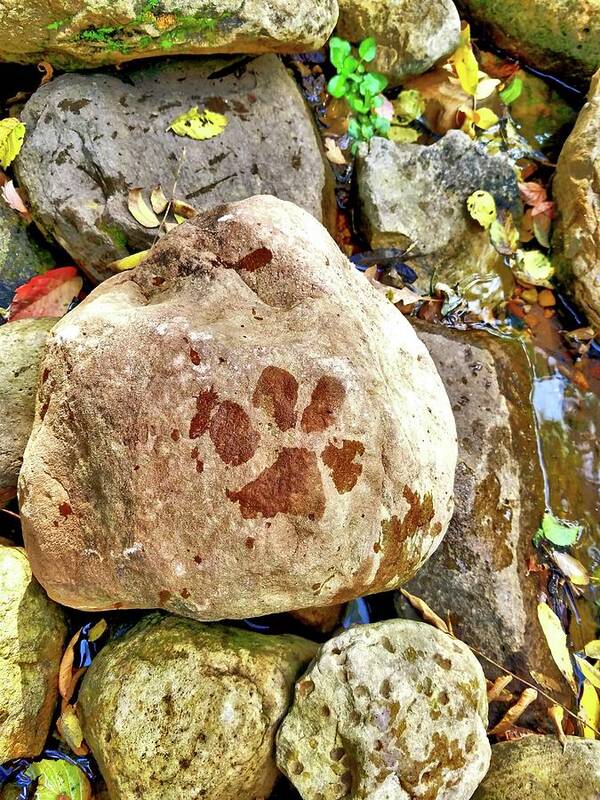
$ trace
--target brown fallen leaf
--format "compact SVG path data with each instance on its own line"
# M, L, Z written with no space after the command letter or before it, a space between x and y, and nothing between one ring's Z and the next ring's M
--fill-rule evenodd
M75 652L75 645L77 644L80 634L80 629L73 636L69 642L63 654L59 668L58 683L59 692L62 698L66 698L71 686L73 675L73 671Z
M89 754L89 749L84 740L82 728L74 706L69 704L63 710L56 723L58 732L63 740L76 756L83 756Z
M341 149L334 139L328 137L324 139L325 155L330 162L337 165L346 165L347 162Z
M192 219L198 215L198 211L190 204L182 200L174 199L172 202L172 209L175 216L183 217L185 219Z
M419 611L425 620L440 630L448 634L450 634L447 624L431 609L425 601L401 588L400 590L401 594L405 597L414 608Z
M157 214L160 214L164 212L168 205L168 201L160 185L151 190L150 200L153 211Z
M552 705L548 710L548 714L555 730L555 731L564 751L567 741L567 739L563 728L564 712L560 706Z
M512 693L506 692L506 687L513 681L512 676L508 675L504 675L497 678L488 688L487 692L488 704L496 700L502 700L502 698L507 696L511 701L513 697Z
M41 86L47 83L52 79L54 74L54 70L52 64L47 61L40 61L37 66L38 70L44 74L41 80L40 85Z
M530 688L526 688L521 694L516 703L511 707L497 724L497 725L488 732L489 735L498 735L506 733L509 729L515 726L515 724L520 718L524 712L538 697L538 692L534 689Z

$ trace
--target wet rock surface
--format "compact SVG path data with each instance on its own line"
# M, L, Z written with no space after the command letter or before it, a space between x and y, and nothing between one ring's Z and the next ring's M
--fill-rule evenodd
M337 26L337 35L356 43L369 36L375 36L378 46L378 52L374 65L376 69L385 73L392 84L399 83L408 76L422 74L439 60L452 53L459 44L460 20L453 0L428 0L422 3L411 0L339 0L340 14Z
M45 746L57 697L58 673L66 631L66 627L62 610L48 598L33 576L26 555L21 548L0 545L0 721L0 763L24 756L37 756Z
M527 576L527 558L533 554L531 539L544 513L544 484L537 457L534 419L529 402L531 379L526 355L519 343L480 332L444 330L418 322L416 330L436 364L450 398L457 425L459 441L459 455L455 481L456 509L448 531L439 549L406 588L424 599L443 619L449 610L456 636L530 681L532 670L561 685L561 676L551 659L549 649L537 619L538 585L535 576ZM399 596L397 603L401 615L412 615L406 601ZM494 667L482 661L485 672L493 679L500 674ZM562 699L567 703L571 699L565 686ZM544 706L533 710L545 717Z
M292 707L277 736L277 763L299 791L304 800L332 800L339 797L402 800L407 797L469 798L488 768L490 749L485 732L487 705L485 680L478 662L466 646L426 624L401 619L353 628L325 643L304 676L297 683Z
M34 276L54 266L54 259L51 253L31 235L31 229L24 220L0 198L0 307L8 308L13 297L15 290Z
M411 577L438 545L451 517L456 448L454 423L446 394L426 350L403 317L353 269L318 221L297 207L271 197L256 197L209 211L168 234L134 272L114 277L99 287L54 328L43 364L45 375L35 427L27 449L20 481L20 503L25 541L37 575L52 597L79 608L159 607L201 619L238 618L335 603L396 586Z
M268 55L250 60L215 59L163 61L125 69L117 74L65 75L40 88L28 102L21 117L29 130L17 165L19 179L29 195L34 220L44 233L56 239L89 276L98 281L113 274L105 268L109 262L150 246L156 238L156 229L142 227L127 210L128 191L141 186L147 195L159 184L169 197L176 180L176 195L199 210L265 192L297 203L327 225L335 207L329 167L322 158L316 130L296 84L276 55ZM174 119L195 106L223 113L229 122L222 133L211 139L198 142L166 130Z
M22 7L9 0L0 1L0 56L1 60L31 63L47 60L64 69L116 64L133 59L172 54L203 55L213 53L303 52L321 47L333 29L338 13L337 0L320 0L290 4L277 0L266 3L256 0L117 0L107 4L99 4L91 1L63 0L49 4L35 0Z
M525 5L518 0L509 0L499 3L494 0L459 0L458 5L471 20L478 22L498 46L524 59L537 68L561 75L569 81L577 80L585 84L600 65L600 0L529 0Z
M361 152L358 159L358 188L362 223L372 248L385 247L410 248L409 264L414 262L419 272L438 281L453 285L466 276L478 276L489 285L487 293L498 293L502 287L502 258L491 245L488 234L469 217L465 202L472 192L482 189L494 195L498 208L510 210L516 219L520 218L521 208L514 169L509 159L502 155L489 156L482 147L460 131L450 131L435 145L398 144L376 136ZM425 279L423 288L429 290L429 281Z
M0 506L16 495L17 481L23 455L33 424L40 363L48 334L57 320L53 318L19 320L0 326L0 421Z
M274 753L274 735L291 699L293 682L317 650L313 643L296 636L267 636L220 626L209 626L175 617L151 616L101 651L85 677L79 699L84 731L109 789L111 800L171 800L202 795L214 800L249 800L269 796L277 775Z
M554 242L562 277L567 282L572 284L575 297L596 326L600 324L600 81L600 70L592 80L587 101L580 113L574 128L561 151L553 184L553 191L558 213Z
M600 795L600 742L568 736L564 750L555 736L540 736L532 735L516 741L499 743L492 747L492 757L489 771L483 782L473 796L473 800L521 800L525 797L534 800L595 800Z

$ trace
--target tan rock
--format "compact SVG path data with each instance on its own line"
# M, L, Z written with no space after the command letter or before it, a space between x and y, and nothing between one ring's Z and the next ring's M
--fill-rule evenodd
M572 281L575 298L589 315L591 321L596 327L600 327L600 69L592 80L587 102L582 109L572 132L568 138L560 155L553 185L553 192L558 214L553 242L561 276L568 281Z
M373 66L387 75L393 85L401 82L405 77L424 73L439 60L451 54L459 46L460 22L458 13L452 0L373 0L339 0L340 13L337 26L338 35L356 43L369 36L374 36L378 47L376 59Z
M323 633L328 633L334 630L339 623L344 608L344 604L331 605L333 606L315 607L295 610L291 612L291 616L302 624Z
M487 721L487 701L485 679L477 660L464 644L421 622L398 620L354 627L327 642L296 686L294 702L277 736L277 764L295 785L304 800L334 800L341 798L379 800L402 800L425 797L458 800L468 799L487 771L491 752L485 732Z
M0 764L13 758L37 756L45 746L57 697L58 673L66 631L64 617L60 608L50 601L33 576L26 555L21 548L0 546Z
M137 270L109 279L59 323L48 342L38 416L21 473L20 496L25 541L37 575L52 597L79 608L160 607L200 619L236 618L333 603L398 585L409 578L439 544L452 512L451 492L456 456L455 428L448 401L433 363L407 322L346 260L322 226L304 210L269 196L258 196L202 214L164 237Z
M268 797L277 776L274 754L275 733L291 699L293 682L317 650L313 643L295 636L267 636L227 627L205 625L181 618L152 615L98 653L84 679L78 702L86 738L99 765L112 800L182 800L196 796L211 800L251 800Z
M44 345L49 331L57 320L53 318L19 320L0 326L0 507L16 495L17 480L26 444L32 429L40 362Z

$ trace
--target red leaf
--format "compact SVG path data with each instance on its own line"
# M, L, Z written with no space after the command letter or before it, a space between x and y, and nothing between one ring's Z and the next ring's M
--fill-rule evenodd
M8 318L9 322L24 318L45 317L58 317L64 314L72 300L77 297L82 287L83 282L75 267L63 267L47 271L40 275L35 276L28 282L17 289L10 306Z
M547 201L547 193L545 187L536 182L520 182L518 184L521 196L524 202L533 207L537 206L539 204Z

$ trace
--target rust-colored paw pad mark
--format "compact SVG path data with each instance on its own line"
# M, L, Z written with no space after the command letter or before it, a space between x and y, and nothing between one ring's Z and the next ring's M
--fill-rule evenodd
M238 491L227 490L227 497L234 502L239 502L241 513L244 519L255 518L259 515L270 518L279 513L308 517L310 519L321 519L325 509L325 496L315 453L304 448L283 448L274 463L263 471L256 479L248 483Z
M304 410L301 421L301 428L305 433L321 432L327 429L333 422L345 399L345 387L338 379L330 376L323 376L318 381L313 391L309 405Z
M330 441L321 455L323 461L330 470L334 484L339 494L351 491L357 483L362 471L362 464L353 462L356 456L362 456L364 452L364 445L358 441L348 440L343 440L340 448Z
M257 384L253 397L253 406L262 409L273 418L281 431L285 431L295 426L297 417L296 406L298 395L298 383L295 377L285 370L278 367L270 366L263 370Z
M223 462L233 466L237 466L246 462L255 454L260 438L259 433L253 429L250 419L246 411L238 404L227 400L219 401L216 391L212 388L200 392L196 399L196 413L190 422L189 438L194 439L198 438L208 431L217 453ZM197 461L197 468L200 473L203 468L203 463Z

